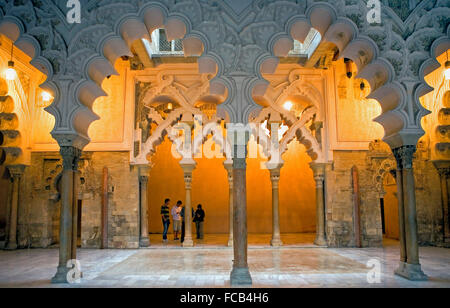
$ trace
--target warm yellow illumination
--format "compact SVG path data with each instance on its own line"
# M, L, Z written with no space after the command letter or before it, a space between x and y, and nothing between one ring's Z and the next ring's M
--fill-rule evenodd
M5 74L5 76L6 80L11 81L12 81L16 78L17 74L14 68L14 63L13 61L9 61L8 64L8 69L6 69Z
M52 96L49 92L43 91L41 95L42 97L43 102L50 102L52 98Z
M167 108L168 110L172 110L173 108L173 107L172 103L168 103L168 107Z
M446 80L450 80L450 61L448 61L445 63L445 67L444 74Z
M284 103L283 108L286 110L291 111L292 107L293 107L293 103L290 101L288 101Z

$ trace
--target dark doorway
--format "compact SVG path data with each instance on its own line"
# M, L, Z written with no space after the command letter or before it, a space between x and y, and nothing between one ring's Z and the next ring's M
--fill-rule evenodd
M382 233L384 236L386 232L385 227L385 219L384 202L384 198L380 198L380 209L381 215L382 229Z

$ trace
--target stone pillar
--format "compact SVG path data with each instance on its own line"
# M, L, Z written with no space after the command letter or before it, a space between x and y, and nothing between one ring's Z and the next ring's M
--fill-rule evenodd
M191 194L192 172L195 168L195 161L192 160L190 163L180 163L181 166L184 172L185 192L186 192L185 203L185 209L184 213L185 219L185 234L184 241L182 244L183 247L193 247L194 245L192 238L192 213Z
M150 245L149 235L148 228L148 207L147 196L148 178L150 169L150 165L143 165L139 167L139 173L140 203L140 236L139 243L140 247L149 247Z
M404 226L404 233L405 257L400 260L399 268L395 272L396 274L401 276L410 280L426 280L427 276L422 272L420 263L419 262L419 253L417 229L416 198L415 200L415 188L413 168L413 158L416 148L415 146L403 146L392 150L397 161L398 169L397 180L399 182L399 174L401 179L402 189L403 217L399 216L399 225L400 227ZM399 201L399 209L402 207Z
M279 207L279 187L280 171L282 164L272 169L269 169L270 173L270 177L272 186L272 233L271 246L277 247L282 246L282 243L280 233Z
M77 230L78 226L78 193L79 181L79 177L80 171L79 173L78 167L79 157L75 157L73 165L73 188L72 211L72 239L71 246L72 244L71 253L71 259L76 261L77 257L78 234Z
M326 164L324 163L314 163L314 162L310 164L313 171L314 178L316 187L316 236L314 244L320 246L326 246L327 244L325 233L325 222L324 185L325 168Z
M234 141L233 164L233 213L234 217L233 222L233 228L234 232L233 243L234 253L233 268L230 277L231 285L251 285L252 281L247 262L247 234L246 191L246 164L247 146L249 139L249 133L238 129L238 130L227 132Z
M442 220L443 228L443 239L444 243L450 243L450 202L448 186L448 181L450 173L450 161L434 161L433 163L438 171L440 177L441 195L442 208L443 222Z
M81 150L72 146L61 146L60 152L63 160L63 167L61 179L61 200L60 223L59 262L55 276L52 279L52 283L65 283L69 282L67 279L67 274L70 268L67 267L68 260L71 260L73 252L73 248L72 244L73 240L72 234L73 230L73 218L74 182L74 171L78 166L77 162L81 154Z
M23 174L25 169L25 165L12 165L7 167L12 178L12 182L13 186L12 191L12 196L8 199L12 201L9 207L10 211L9 215L9 220L8 227L9 225L8 239L8 243L5 249L13 250L17 248L17 228L18 218L19 196L19 190L20 180Z
M233 246L233 206L234 208L233 199L233 167L232 162L227 163L229 162L225 161L224 164L227 171L228 180L229 188L229 233L228 246L231 247Z

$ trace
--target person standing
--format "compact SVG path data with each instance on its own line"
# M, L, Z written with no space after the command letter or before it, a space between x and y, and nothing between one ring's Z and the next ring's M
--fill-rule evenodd
M182 219L182 224L181 237L181 241L179 242L183 243L184 242L185 234L185 207L183 206L181 210L180 215ZM192 216L190 217L194 217L194 211L191 207L192 212ZM177 201L180 202L182 201Z
M178 237L179 232L181 232L181 217L180 213L182 209L181 206L182 202L180 201L178 201L176 205L174 205L171 211L173 221L174 239L175 241L180 239Z
M198 204L197 209L195 213L194 220L196 227L197 239L202 239L204 238L204 234L203 230L205 214L204 210L202 209L202 205L200 204Z
M166 198L164 202L164 205L161 206L161 214L163 226L163 242L166 243L167 241L167 235L170 223L170 211L169 207L170 203L170 199Z

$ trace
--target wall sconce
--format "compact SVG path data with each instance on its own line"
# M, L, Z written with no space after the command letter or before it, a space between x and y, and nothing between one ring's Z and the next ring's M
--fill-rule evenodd
M352 67L351 65L352 61L350 59L346 58L344 58L344 62L346 67L346 74L349 79L351 78L353 74L352 73Z
M288 111L292 111L291 110L293 106L293 103L290 101L286 101L283 106L284 109Z

